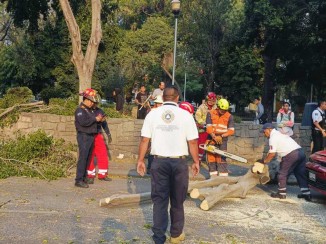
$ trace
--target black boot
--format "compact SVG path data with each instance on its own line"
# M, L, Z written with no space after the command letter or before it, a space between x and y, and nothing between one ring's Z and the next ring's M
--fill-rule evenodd
M88 184L83 181L78 181L76 182L75 183L76 188L77 187L83 188L87 188L90 186Z
M306 199L304 200L311 202L309 201L313 201L312 200L311 194L298 194L297 197L301 199L301 198Z
M85 183L90 184L94 184L94 178L86 178L85 181Z

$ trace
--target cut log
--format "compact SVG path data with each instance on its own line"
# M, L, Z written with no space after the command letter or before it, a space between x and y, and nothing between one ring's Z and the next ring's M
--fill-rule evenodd
M269 180L269 174L268 167L269 166L265 165L263 173L259 174L252 173L250 169L245 175L238 177L223 177L219 176L208 180L200 181L190 182L188 192L192 198L196 198L202 200L200 208L206 211L210 209L219 201L225 198L245 198L248 191L260 183L265 185ZM116 206L126 204L139 204L151 200L151 193L149 192L138 194L117 194L110 197L106 198L100 200L100 206L112 205Z
M206 196L202 202L200 208L207 211L212 207L219 201L225 198L245 198L248 191L260 183L265 184L269 181L269 177L268 166L265 166L263 174L253 174L250 169L244 176L240 177L239 181L235 184L229 185L231 184L222 184L212 189L209 189L209 194L202 189L198 194L200 199L202 199L202 196ZM199 194L203 191L203 195Z
M222 183L233 184L237 183L241 177L228 177L216 176L216 177L206 180L201 181L197 181L189 182L188 191L189 194L193 189L198 188L212 187L215 186L222 184Z
M113 195L110 197L101 199L99 205L102 206L112 205L113 206L131 204L139 204L143 202L150 201L151 199L151 192L144 192L146 193L134 194L117 194Z

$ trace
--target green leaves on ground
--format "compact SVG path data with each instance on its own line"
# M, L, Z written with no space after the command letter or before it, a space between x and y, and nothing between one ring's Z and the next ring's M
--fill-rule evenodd
M56 140L51 136L47 135L44 131L39 130L35 132L27 135L17 135L16 139L11 139L1 143L0 146L0 160L1 164L0 171L0 178L6 178L12 176L21 176L45 178L49 180L67 176L69 168L73 166L77 161L71 152L77 150L71 145L66 143L62 140Z

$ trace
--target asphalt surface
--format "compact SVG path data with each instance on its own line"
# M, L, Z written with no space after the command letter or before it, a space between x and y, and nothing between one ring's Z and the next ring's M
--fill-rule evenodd
M137 193L150 191L150 177L141 178L137 176L134 163L111 163L110 170L111 182L97 181L87 189L83 189L74 187L74 176L49 182L39 179L32 178L16 177L0 180L0 243L97 243L151 243L152 207L151 203L113 207L99 207L99 200L114 194ZM186 222L185 229L186 239L184 243L194 244L217 243L326 243L326 197L313 191L313 202L307 202L296 198L299 188L295 185L289 185L288 190L288 196L286 200L278 200L270 198L268 194L277 189L276 185L256 186L250 191L245 199L224 199L209 211L203 211L199 207L201 201L188 198L185 203ZM237 165L231 165L231 175L243 175L248 169ZM203 179L208 176L206 169L202 168L200 176L195 179Z

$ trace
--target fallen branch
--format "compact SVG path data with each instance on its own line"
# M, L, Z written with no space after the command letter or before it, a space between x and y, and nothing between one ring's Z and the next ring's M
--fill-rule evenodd
M0 114L0 118L2 118L3 117L17 108L22 107L36 107L40 105L43 105L43 101L38 102L25 104L17 104L11 107L7 108L4 112Z
M145 202L151 200L151 193L149 192L144 192L146 193L134 194L117 194L107 198L101 199L99 205L102 206L110 205L115 206L123 204L130 204L139 203Z
M34 170L40 174L44 179L49 180L48 178L44 176L44 175L35 165L31 165L30 163L14 159L9 159L1 157L0 156L0 160L12 162L15 162L23 164Z

